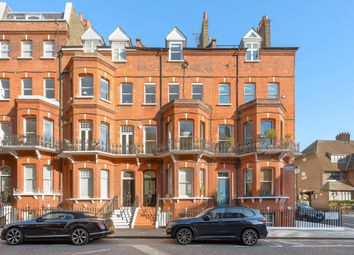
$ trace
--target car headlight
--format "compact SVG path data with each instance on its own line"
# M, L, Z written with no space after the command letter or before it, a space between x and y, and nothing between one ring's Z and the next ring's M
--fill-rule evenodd
M172 221L168 223L167 228L171 228L178 223Z

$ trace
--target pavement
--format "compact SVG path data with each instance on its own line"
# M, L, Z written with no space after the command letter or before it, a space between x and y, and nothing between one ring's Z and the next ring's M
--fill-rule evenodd
M354 214L343 214L342 217L342 223L344 227L353 228L354 230Z
M240 242L230 241L223 241L193 242L192 244L185 246L177 244L176 241L169 239L99 239L91 242L84 246L76 246L72 245L68 242L27 242L22 245L14 246L7 245L4 241L0 241L0 255L16 255L20 254L33 255L113 255L121 254L128 255L190 255L218 255L222 254L253 255L282 255L286 254L297 255L354 255L354 242L351 240L315 240L303 239L295 240L273 239L261 239L255 246L251 247L244 246Z
M306 229L284 228L268 228L268 235L267 239L341 239L354 240L354 229L341 227L342 228L324 229L320 230L316 229ZM133 229L117 229L113 235L109 236L109 238L130 239L169 239L165 232L165 229L162 228L158 229L151 229L147 230Z

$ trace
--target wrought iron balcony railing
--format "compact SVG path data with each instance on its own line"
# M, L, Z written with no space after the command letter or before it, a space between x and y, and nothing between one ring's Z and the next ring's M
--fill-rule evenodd
M17 147L39 147L51 149L57 149L59 148L59 144L58 142L54 142L53 137L46 136L30 135L13 135L9 136L6 136L0 139L0 146L4 148Z
M300 152L300 147L299 143L295 143L293 142L289 139L280 139L282 140L273 139L265 137L259 137L255 140L251 140L242 144L238 144L237 146L236 153L238 154L242 154L254 152L259 151L270 152L275 151L273 152L280 151L289 151L297 153Z

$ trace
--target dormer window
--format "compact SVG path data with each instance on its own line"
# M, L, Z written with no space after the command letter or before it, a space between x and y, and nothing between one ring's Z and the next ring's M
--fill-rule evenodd
M245 44L247 49L246 54L246 60L249 61L254 61L259 60L259 44L256 42L250 42Z
M121 28L117 27L113 33L109 36L109 40L111 44L112 56L112 60L116 62L125 62L126 60L126 47L131 47L132 45L131 40L127 33Z
M166 45L169 50L169 61L183 61L184 59L183 48L187 47L186 46L186 38L184 34L176 27L166 36Z
M97 46L99 46L99 42L97 41L86 41L85 40L84 47L85 52L95 52L97 50Z
M260 48L262 40L261 36L259 35L255 29L251 28L244 36L241 41L243 48L247 49L246 50L246 54L245 59L248 62L256 61L256 62L260 60Z
M104 44L103 38L91 27L89 27L81 37L81 39L83 43L84 51L87 52L94 52L96 51L98 46L103 46Z
M126 51L124 43L117 42L113 42L112 45L112 57L113 61L125 61L126 59Z
M169 53L169 60L172 61L182 61L183 59L183 53L182 42L170 42Z

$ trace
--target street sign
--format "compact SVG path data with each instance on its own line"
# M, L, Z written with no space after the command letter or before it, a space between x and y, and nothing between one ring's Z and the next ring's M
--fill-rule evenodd
M337 212L325 212L325 219L328 220L338 220L339 218L339 213Z

